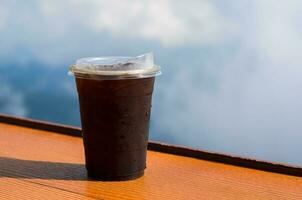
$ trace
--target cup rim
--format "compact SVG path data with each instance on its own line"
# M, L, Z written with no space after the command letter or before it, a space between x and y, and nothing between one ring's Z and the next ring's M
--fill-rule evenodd
M74 76L78 78L97 79L130 79L143 78L154 77L160 75L161 75L161 67L157 65L148 68L131 70L127 70L121 71L123 70L113 71L98 70L82 69L78 68L76 64L72 64L74 65L70 65L68 74Z

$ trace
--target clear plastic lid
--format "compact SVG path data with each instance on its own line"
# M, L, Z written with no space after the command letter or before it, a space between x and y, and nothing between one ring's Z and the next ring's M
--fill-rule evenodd
M156 76L161 74L160 66L154 65L153 58L153 52L135 57L91 57L78 59L75 64L70 66L69 73L74 75L77 77L95 79L120 79L143 78Z

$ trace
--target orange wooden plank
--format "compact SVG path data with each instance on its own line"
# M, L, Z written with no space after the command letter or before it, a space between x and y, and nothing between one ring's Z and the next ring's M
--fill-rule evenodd
M5 187L9 177L10 187L14 188L14 181L16 181L16 188L18 181L25 181L55 190L65 191L71 194L84 196L97 199L302 199L302 178L250 169L185 157L150 151L148 153L147 168L143 177L136 180L123 182L104 182L87 180L84 162L82 142L80 138L58 134L46 131L38 130L0 123L0 187ZM12 190L7 190L4 194L0 188L0 198L7 199L6 196L13 195ZM37 189L38 194L43 195L52 192L44 189ZM23 191L25 197L27 192Z
M90 198L82 195L80 194L76 194L72 192L65 191L60 189L52 188L48 186L44 186L36 183L31 183L30 181L22 180L14 178L1 177L0 180L0 199L11 200L21 199L40 200L50 199L51 200L64 199L68 200L68 199L72 200L89 199L93 199L95 198Z

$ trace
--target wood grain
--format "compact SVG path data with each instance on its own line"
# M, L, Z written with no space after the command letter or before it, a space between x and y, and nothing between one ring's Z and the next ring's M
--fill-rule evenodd
M0 180L0 199L10 200L23 199L30 199L34 200L39 199L49 199L53 200L58 199L66 199L66 200L70 199L74 200L83 199L93 199L95 198L90 198L80 194L77 194L59 189L53 188L48 186L44 186L36 183L31 183L30 181L17 179L15 178L2 177Z
M148 151L147 168L143 177L133 181L119 182L104 182L87 180L84 162L82 142L80 138L17 126L0 123L0 199L36 199L141 199L302 199L302 178L244 168L192 158L156 152Z
M148 141L148 150L154 151L194 158L222 163L232 165L250 168L255 169L259 169L265 171L297 176L302 177L302 167L298 166L288 165L284 163L280 163L272 162L267 161L232 155L223 154L216 152L212 152L205 150L199 148L197 149L176 145L168 144L156 141ZM13 116L0 113L0 123L11 124L26 127L33 129L43 130L53 132L69 135L75 136L82 137L82 133L79 127L70 126L61 124L57 124L45 121L38 120Z

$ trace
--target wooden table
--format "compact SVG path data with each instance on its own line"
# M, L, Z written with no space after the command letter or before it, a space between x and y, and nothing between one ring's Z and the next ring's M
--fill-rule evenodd
M73 136L64 135L52 132L3 123L0 123L0 199L120 199L218 199L302 199L302 178L300 177L268 172L193 158L152 151L148 151L147 166L144 176L136 180L120 182L106 182L87 180L84 161L82 142L81 138Z

